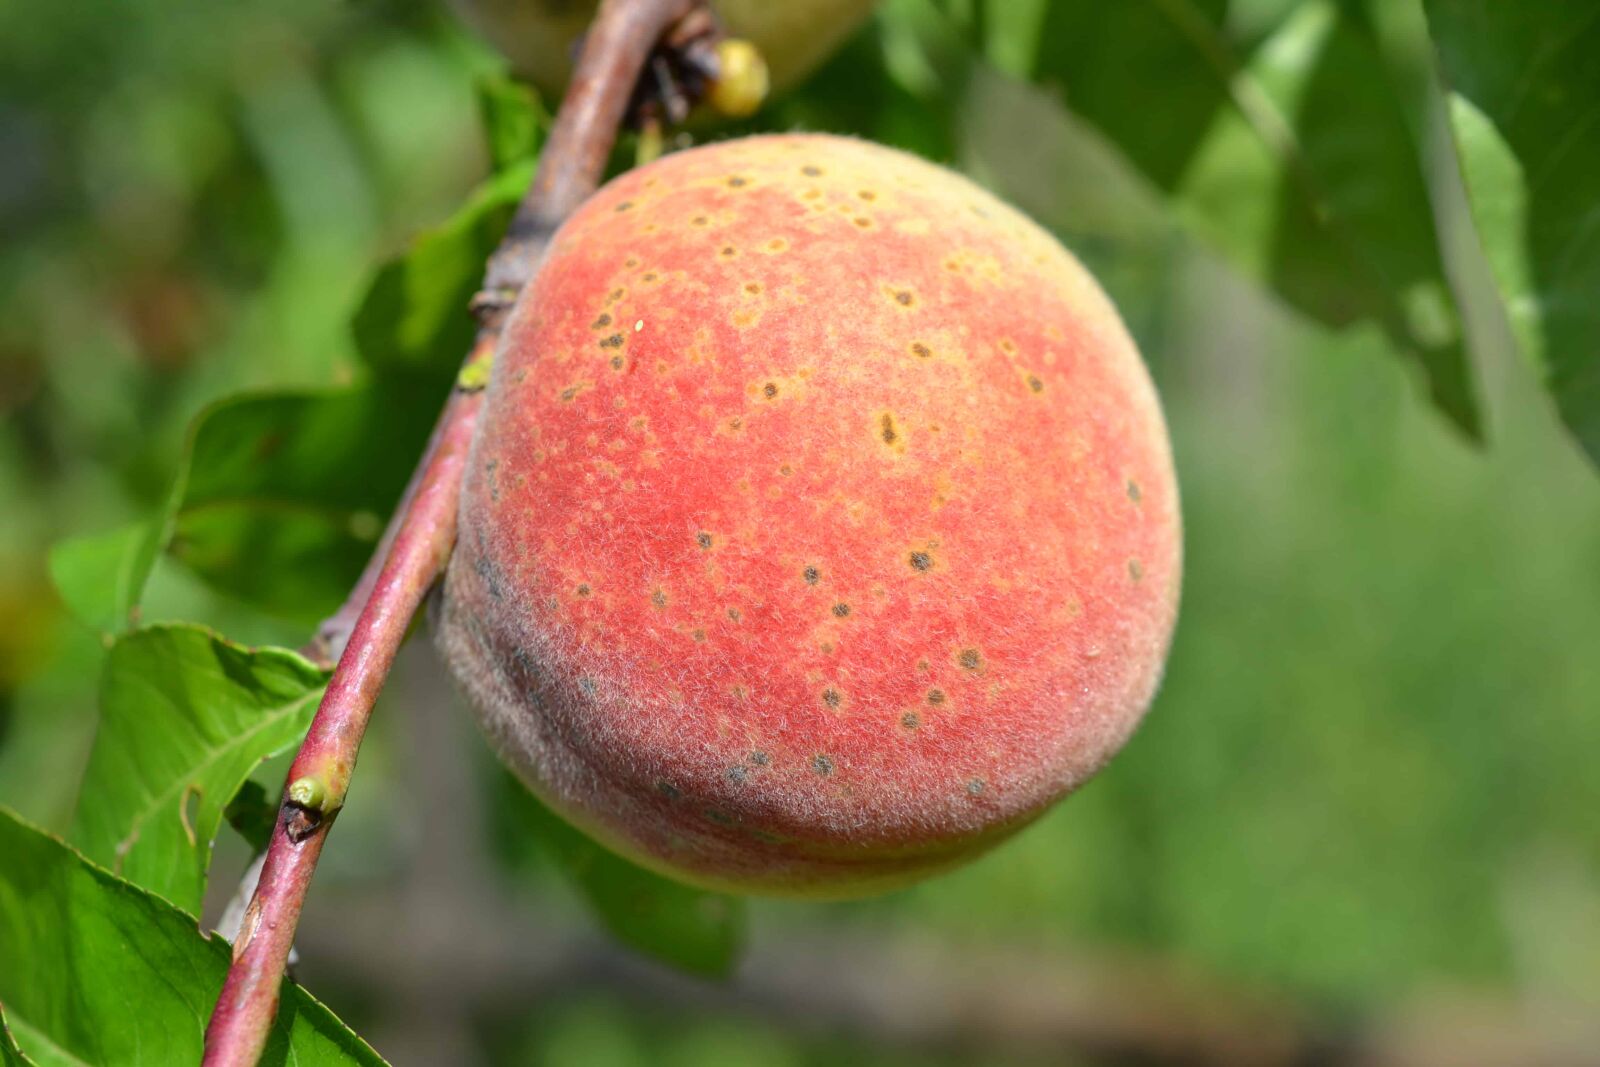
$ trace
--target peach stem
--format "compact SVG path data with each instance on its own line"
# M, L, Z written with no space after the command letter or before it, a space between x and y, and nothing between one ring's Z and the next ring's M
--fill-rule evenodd
M638 77L653 49L691 12L703 18L703 0L604 0L587 36L575 74L544 149L532 185L488 267L483 290L474 304L481 330L394 521L344 609L320 629L315 647L339 658L324 697L289 772L278 819L259 880L234 947L233 960L206 1030L204 1064L208 1067L250 1067L259 1061L271 1030L290 947L318 857L345 795L370 713L412 619L447 562L455 540L458 501L467 454L483 402L482 374L514 303L536 270L551 232L596 189ZM340 619L354 619L346 642Z

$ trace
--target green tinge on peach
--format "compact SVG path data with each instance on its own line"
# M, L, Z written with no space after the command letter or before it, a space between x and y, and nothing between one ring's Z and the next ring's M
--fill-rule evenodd
M563 227L498 356L464 488L459 538L436 617L439 643L502 755L546 803L603 842L650 867L701 885L769 894L845 896L891 888L968 859L1025 824L1090 776L1127 740L1157 688L1176 614L1181 542L1177 489L1159 403L1133 343L1104 293L1074 258L1037 226L964 178L907 155L843 137L790 135L741 139L675 154L610 182Z

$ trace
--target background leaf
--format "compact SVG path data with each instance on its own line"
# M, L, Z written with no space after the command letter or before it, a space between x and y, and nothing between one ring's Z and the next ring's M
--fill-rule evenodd
M551 120L535 90L529 85L500 76L480 78L477 85L477 97L480 116L493 170L498 173L533 159L538 153Z
M524 159L480 186L459 211L443 224L418 234L405 254L381 267L355 315L353 325L357 347L364 360L377 371L415 374L445 390L472 345L477 326L467 308L482 280L485 263L503 235L515 205L532 180L534 160Z
M238 394L209 406L194 420L180 473L163 513L150 521L106 534L63 541L52 553L51 575L73 613L101 632L119 633L130 625L157 557L164 548L211 586L273 614L311 623L335 608L364 566L417 459L476 331L467 303L480 285L484 263L503 233L514 206L532 179L536 152L548 122L531 91L509 82L489 81L481 86L482 113L492 150L505 167L477 189L448 221L417 236L406 253L379 269L352 321L358 352L375 377L369 384L334 391Z
M246 394L215 403L196 421L185 478L181 479L174 506L172 555L213 586L284 617L311 623L337 607L374 549L388 515L405 485L444 400L445 392L405 387L404 383L382 383L340 390Z
M202 903L212 844L228 804L257 763L293 744L308 727L327 677L299 655L281 649L248 650L195 626L161 626L122 637L108 655L102 685L100 726L85 775L71 837L89 857L197 917Z
M258 781L246 780L224 808L223 816L234 829L250 846L253 852L259 854L265 852L270 841L270 835L276 825L279 807L276 801Z
M51 554L51 575L64 600L83 621L108 634L124 631L136 613L154 565L163 548L209 585L242 601L293 621L310 624L336 608L367 562L423 448L449 388L448 383L420 383L398 379L348 388L238 394L208 406L193 422L182 468L160 516L111 533L60 542Z
M198 1063L205 1024L227 969L230 951L221 938L203 938L192 918L162 900L96 867L62 842L0 810L0 961L0 994L21 1047L43 1063L89 1063L102 1067ZM279 1013L263 1064L333 1065L382 1064L382 1060L323 1006L293 983L284 983Z
M1541 3L1497 3L1492 0L1426 0L1425 6L1445 78L1453 92L1451 116L1474 216L1520 346L1541 371L1565 422L1592 460L1600 461L1600 255L1600 49L1600 8L1588 0L1547 0Z
M582 898L592 913L616 939L632 948L689 973L709 977L730 975L743 952L747 928L746 904L740 899L689 887L646 870L603 848L547 809L509 772L495 767L492 811L503 858L516 868L534 861L533 851L554 862Z
M100 534L72 538L53 545L49 558L50 576L67 607L83 622L104 634L119 634L135 623L139 598L161 546L161 534L155 523L143 522Z
M27 1056L18 1046L3 1013L0 1009L0 1064L4 1067L37 1067L36 1061Z
M1109 139L1165 198L1188 228L1300 311L1335 327L1370 321L1422 365L1435 404L1471 437L1482 433L1475 386L1462 346L1458 311L1444 272L1411 104L1397 93L1395 74L1362 3L1325 0L1257 5L1237 19L1222 0L1137 0L1113 5L1087 0L1053 0L1035 24L1015 13L991 22L986 50L1008 68L1055 89L1065 106Z

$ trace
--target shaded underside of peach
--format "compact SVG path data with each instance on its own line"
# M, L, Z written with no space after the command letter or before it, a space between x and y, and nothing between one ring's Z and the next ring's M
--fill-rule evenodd
M504 756L547 803L606 843L651 866L700 883L759 892L837 895L887 888L965 859L1025 823L1092 774L1130 735L1158 684L1176 612L1180 566L1179 502L1160 408L1138 355L1109 301L1076 261L1033 224L965 179L903 154L849 139L795 135L748 138L673 155L612 182L567 223L501 349L464 491L459 541L437 618L440 643Z

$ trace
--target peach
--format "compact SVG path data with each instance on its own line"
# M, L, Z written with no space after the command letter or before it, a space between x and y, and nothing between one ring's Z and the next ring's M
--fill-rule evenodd
M769 69L775 87L781 89L797 82L825 59L867 18L875 0L714 0L711 4L729 35L750 41L760 52ZM576 43L594 17L599 0L451 0L460 16L510 59L514 70L553 100L559 97L572 71Z
M459 538L436 614L437 641L503 757L546 804L606 845L646 866L703 886L779 895L846 896L888 889L969 859L1030 821L1093 774L1127 740L1157 688L1175 619L1180 577L1180 518L1167 436L1153 385L1112 305L1084 268L1044 231L961 176L870 143L826 135L750 137L675 154L611 181L564 225L499 351L461 500Z

